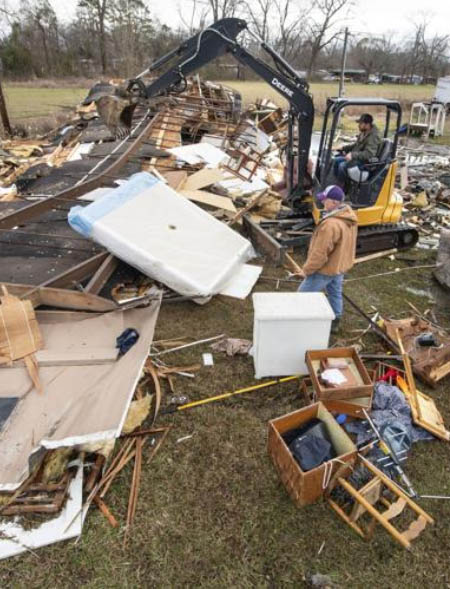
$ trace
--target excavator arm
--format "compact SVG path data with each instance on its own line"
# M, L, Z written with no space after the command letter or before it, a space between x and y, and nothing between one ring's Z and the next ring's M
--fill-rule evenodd
M170 90L182 86L187 76L218 57L228 54L232 56L240 63L248 67L273 88L289 102L289 114L287 156L287 181L288 195L292 202L297 198L302 197L305 191L305 183L314 116L314 108L311 96L308 91L308 85L278 53L255 35L249 31L263 49L273 60L275 68L253 55L244 47L236 41L236 36L248 27L245 20L234 18L227 18L218 21L189 39L177 48L159 59L137 77L129 82L127 90L131 95L153 100ZM170 63L166 71L146 86L141 77L160 69Z

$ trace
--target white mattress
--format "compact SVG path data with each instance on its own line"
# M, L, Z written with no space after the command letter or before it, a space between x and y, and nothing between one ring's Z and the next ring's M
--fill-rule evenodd
M184 296L208 296L219 293L228 281L253 254L251 243L236 232L150 174L143 172L131 177L128 182L86 207L73 207L69 214L69 222L74 229L104 246L116 256L147 275L163 283Z

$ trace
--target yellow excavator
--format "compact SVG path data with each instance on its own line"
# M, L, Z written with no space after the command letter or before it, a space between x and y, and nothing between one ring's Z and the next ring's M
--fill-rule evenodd
M334 145L340 120L345 109L359 107L366 111L377 109L379 121L384 114L383 137L376 156L370 163L365 164L361 171L357 166L348 169L348 179L345 191L348 199L358 218L358 239L357 254L393 248L408 249L418 242L417 230L402 221L403 199L395 190L395 181L398 163L396 158L398 137L401 124L401 106L397 101L380 98L328 98L324 117L315 171L315 183L321 188L336 181L333 170ZM315 223L319 221L321 213L314 198L312 205L312 213Z
M133 111L138 102L144 100L150 103L186 88L186 77L217 57L227 54L252 70L288 101L287 176L288 202L296 213L305 217L305 227L313 220L317 224L321 213L314 197L315 193L336 182L333 173L334 145L337 131L344 109L358 107L385 112L383 136L377 157L362 170L351 168L346 194L358 217L358 234L357 253L362 254L391 248L404 249L414 246L418 239L418 233L413 227L401 222L403 200L394 190L397 162L396 158L398 134L401 123L401 106L397 101L378 98L328 98L316 164L313 178L307 173L314 119L314 107L308 84L277 52L248 29L246 21L235 18L226 18L216 22L189 39L176 49L160 58L118 93L108 97L105 92L88 96L85 102L96 101L102 116L110 128L117 136L122 137L130 130ZM254 55L235 39L244 29L256 40L263 52L271 58L273 63L269 64ZM143 81L144 76L153 75L164 66L166 70L147 85Z

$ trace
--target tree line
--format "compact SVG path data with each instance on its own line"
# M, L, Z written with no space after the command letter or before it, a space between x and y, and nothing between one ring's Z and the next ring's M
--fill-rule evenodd
M174 27L163 24L152 10L151 0L78 0L75 16L70 22L60 22L49 0L20 0L19 10L10 8L7 0L0 7L0 53L4 75L12 79L42 78L76 76L91 77L106 76L133 77L155 60L179 45L183 40L218 19L232 16L245 18L258 37L275 48L291 65L311 79L319 76L321 71L339 68L341 60L344 26L350 27L347 67L363 70L367 79L373 74L389 73L406 79L416 77L427 80L448 74L450 70L449 47L450 36L433 33L429 22L423 17L411 23L410 31L402 37L392 30L381 35L351 31L351 15L357 7L357 0L184 0ZM229 58L223 58L219 64L204 72L217 78L228 78L243 75L241 68L234 68ZM260 45L247 33L242 41L251 51L260 52Z

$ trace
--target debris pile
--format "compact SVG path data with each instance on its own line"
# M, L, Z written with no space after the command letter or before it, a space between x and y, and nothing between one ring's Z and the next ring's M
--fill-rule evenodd
M405 219L411 224L418 229L421 235L420 242L420 247L437 249L440 230L450 227L450 147L443 145L426 145L415 147L406 147L399 153L400 169L399 174L400 192L405 202L406 212Z
M419 431L418 438L450 440L450 435L433 400L416 389L413 373L432 386L450 373L450 337L440 326L419 314L406 319L372 318L350 301L404 364L404 368L379 363L372 376L354 346L328 347L334 313L323 293L259 293L255 296L254 341L221 335L197 340L187 337L153 342L160 304L188 300L204 305L215 295L246 299L264 270L253 262L256 248L297 274L301 270L285 248L307 242L313 222L301 220L282 197L285 180L285 150L288 143L288 114L266 99L244 108L236 91L195 77L163 99L127 105L132 131L128 136L120 123L113 130L106 124L112 108L123 108L125 102L117 88L112 103L104 100L115 86L97 84L66 125L35 141L4 141L1 154L0 239L2 250L0 320L0 559L53 542L80 536L88 508L94 504L115 528L120 522L107 503L107 493L120 471L133 463L123 542L127 543L135 517L142 471L163 444L171 428L154 426L158 414L178 412L302 378L305 407L269 423L269 449L284 484L298 506L326 497L331 507L364 538L372 535L358 526L366 510L405 547L433 520L406 493L397 479L403 472L391 447L387 453L391 462L373 467L371 449L385 445L382 427L388 421L376 393L384 387L399 401L392 410L406 415L408 431ZM400 179L407 221L420 229L422 246L433 247L450 223L450 156L447 148L403 149ZM175 387L176 378L193 379L202 364L170 365L165 354L212 342L211 350L226 362L240 362L252 354L256 377L281 377L192 401ZM404 533L394 533L386 522L390 517L371 508L380 501L395 516L408 506L420 519ZM354 487L348 476L353 467L362 468L373 482ZM375 426L376 439L353 440L349 434L367 430L367 424ZM210 352L203 354L203 365L213 371L214 359ZM164 389L171 393L170 402L161 408ZM448 256L447 246L441 252L444 267ZM379 258L379 251L358 261ZM372 424L367 413L378 408ZM389 489L389 502L380 489ZM394 247L380 255L397 253Z
M93 452L108 457L112 454L116 439L139 426L150 410L150 398L136 385L146 364L159 309L159 300L144 308L97 315L63 313L53 316L51 312L34 312L29 301L22 301L7 293L2 299L0 310L3 328L1 334L3 360L7 362L1 366L0 391L2 416L0 438L2 447L0 475L1 515L6 516L33 514L56 514L79 534L83 520L81 485L82 473ZM0 556L7 556L24 550L27 545L27 530L23 537L15 525L12 533L7 521L2 529L3 536L11 542L0 542ZM137 336L126 348L119 344L125 328L134 330ZM45 533L35 541L41 545L61 539L58 534ZM136 390L141 418L136 420L136 407L130 402ZM67 513L75 506L76 511L73 523L66 520ZM159 394L155 393L155 407L159 406Z

